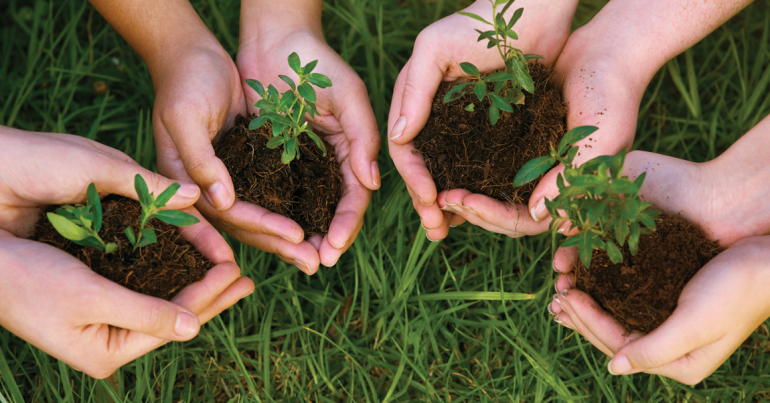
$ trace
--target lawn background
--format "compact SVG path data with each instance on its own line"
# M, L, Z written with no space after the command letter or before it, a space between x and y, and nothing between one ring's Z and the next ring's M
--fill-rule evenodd
M384 147L379 160L383 176L382 190L375 192L358 239L334 268L323 268L311 278L266 253L233 242L240 268L256 282L256 292L206 325L192 342L169 344L125 366L117 372L117 391L72 369L0 328L0 402L75 402L284 401L343 402L426 401L538 402L583 400L593 402L670 401L767 401L770 395L768 328L764 325L710 377L694 388L657 376L611 377L606 370L607 358L571 331L552 322L546 311L554 280L545 236L511 239L466 224L453 230L444 242L429 243ZM78 134L121 149L152 170L156 165L150 120L154 96L147 68L125 42L84 0L26 2L0 0L0 124L23 129ZM770 73L770 0L760 0L662 68L644 95L634 147L696 161L712 160L768 113ZM334 0L323 3L326 40L356 69L366 84L380 128L385 126L393 82L410 53L414 39L423 27L469 3L450 0ZM193 0L199 14L233 56L237 48L239 0ZM599 0L583 0L579 6L573 27L584 25L606 2ZM107 94L97 94L93 87L99 80L108 86Z

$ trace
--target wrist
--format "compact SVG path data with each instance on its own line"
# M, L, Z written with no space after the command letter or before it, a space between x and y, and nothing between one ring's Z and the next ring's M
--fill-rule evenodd
M242 0L241 5L240 33L239 48L252 47L256 42L267 43L279 41L292 34L299 32L306 32L323 39L323 32L321 22L321 12L322 2L315 0L296 0L292 3L292 7L287 7L284 3L271 0Z

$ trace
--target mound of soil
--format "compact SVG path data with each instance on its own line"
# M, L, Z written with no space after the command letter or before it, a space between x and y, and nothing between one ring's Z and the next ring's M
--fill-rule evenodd
M281 162L282 147L268 149L265 144L273 137L271 125L266 124L257 130L248 130L248 124L254 116L247 118L238 115L235 126L215 145L215 153L225 164L232 178L236 193L236 197L292 219L302 227L307 238L314 234L326 234L342 194L343 185L341 172L333 147L323 139L328 154L324 157L321 149L305 135L299 136L301 160L295 160L288 165Z
M525 105L515 105L511 114L501 111L499 121L493 126L489 120L489 98L480 103L472 91L449 103L443 103L443 97L455 84L445 83L441 85L433 101L431 114L426 125L414 140L416 151L422 154L439 192L451 189L464 189L500 200L526 205L539 179L519 188L512 187L514 176L524 164L533 158L548 155L550 144L557 145L566 131L566 107L562 100L558 82L553 72L545 65L533 63L529 69L535 83L535 94L525 93ZM464 110L470 103L474 103L474 113ZM489 90L493 90L493 84L489 84Z
M590 269L586 269L579 260L575 271L576 288L590 295L625 328L626 333L637 331L644 334L654 330L672 314L677 305L679 296L687 283L703 266L721 251L717 242L708 240L697 228L678 216L662 215L653 233L640 236L638 255L632 256L627 245L621 248L625 261L616 265L610 259L607 253L601 250L594 250Z
M183 239L175 227L153 218L147 225L156 231L157 243L132 251L133 247L123 232L126 227L131 226L137 234L141 217L141 205L133 200L119 196L111 195L102 200L103 224L99 234L105 243L114 242L120 246L114 253L106 254L93 248L80 246L66 239L59 234L44 215L38 223L35 234L31 239L46 243L73 255L97 273L133 291L159 298L170 300L185 287L203 278L208 270L213 267L213 263L206 259L190 243ZM53 212L59 206L55 206L46 210Z

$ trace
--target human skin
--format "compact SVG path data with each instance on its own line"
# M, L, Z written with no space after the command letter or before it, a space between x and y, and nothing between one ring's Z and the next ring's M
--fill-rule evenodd
M296 222L259 206L236 199L232 180L223 162L216 157L212 143L216 137L232 126L237 115L246 113L246 103L238 70L232 59L201 20L188 1L180 0L162 1L136 0L121 2L102 0L91 0L92 4L109 23L119 32L144 60L152 78L156 94L153 122L158 159L158 169L161 174L182 181L199 184L203 193L195 207L218 229L226 231L240 241L277 255L282 259L296 265L310 275L317 270L320 259L319 253L311 243L304 241L304 232Z
M317 251L317 257L296 257L298 266L307 266L309 271L315 271L319 263L331 267L351 245L362 226L364 213L369 203L372 191L380 188L380 172L376 161L380 145L380 137L365 85L353 69L326 44L321 27L321 0L294 0L291 5L271 0L242 0L241 5L241 27L237 66L242 78L256 79L267 84L272 84L281 92L288 90L289 86L278 78L279 74L287 75L297 82L299 77L288 66L287 57L294 52L298 54L303 65L315 60L319 61L314 71L328 76L333 84L327 89L316 89L317 99L316 105L320 115L309 121L315 132L320 134L334 147L343 177L343 194L330 225L328 234L312 236L308 241ZM260 98L255 91L243 83L243 89L250 114L258 111L252 105ZM282 240L276 240L272 251L281 255L280 244Z
M201 325L254 290L253 281L241 276L230 247L221 236L192 206L201 194L195 184L182 184L177 193L167 204L167 208L183 210L198 217L202 222L182 229L182 235L215 265L202 280L187 287L170 302L133 292L96 274L76 258L52 246L21 238L31 235L46 205L85 203L87 186L93 182L101 195L116 194L135 199L134 176L140 174L146 181L150 191L158 194L175 182L148 171L121 152L84 138L64 134L26 132L0 126L0 160L5 161L0 168L0 279L0 325L39 348L93 377L105 378L122 365L171 340L182 341L194 338Z
M642 95L655 73L668 61L703 38L748 4L748 0L713 2L686 0L667 1L622 0L609 2L588 24L572 33L560 53L553 68L564 80L563 98L568 106L567 124L568 129L584 125L598 126L599 130L588 139L579 142L581 153L574 161L579 164L599 155L612 155L632 145ZM504 203L460 189L443 192L437 196L438 207L463 217L453 218L452 223L457 224L465 220L488 230L514 237L545 232L550 221L543 198L553 198L558 192L555 179L564 168L560 164L545 175L531 195L528 206L515 205ZM430 183L413 186L430 196ZM524 39L530 31L521 27L518 34ZM539 21L548 21L555 17L547 16ZM591 148L581 147L590 142ZM530 9L525 7L525 17ZM430 225L436 224L432 217ZM426 217L421 213L425 225Z
M558 249L553 266L560 273L555 288L564 295L557 294L549 306L558 322L579 332L604 353L614 357L608 366L614 375L642 372L664 375L687 384L697 384L721 365L759 325L770 316L770 297L767 272L770 251L770 229L770 208L765 201L770 197L770 166L764 152L770 145L770 117L765 119L716 159L705 163L695 163L651 153L636 151L628 155L623 172L632 179L646 171L645 181L639 196L666 213L680 215L700 228L708 238L716 240L727 249L702 268L686 286L681 295L675 313L657 329L645 336L636 333L625 334L623 328L589 296L573 288L575 281L572 269L577 254L574 248Z
M447 235L450 225L457 225L465 221L484 226L480 216L472 208L483 208L485 214L516 214L517 206L501 203L482 195L474 195L464 190L452 191L450 199L444 199L448 192L437 193L437 189L422 157L412 153L414 149L413 140L428 121L432 101L441 82L450 82L466 76L458 66L463 62L473 63L481 71L491 71L505 67L496 48L487 49L486 42L477 42L478 35L473 29L488 30L489 26L465 16L453 14L428 26L417 37L412 55L400 73L395 85L388 123L389 149L391 158L406 184L414 206L427 233L428 240L441 240ZM524 8L523 14L514 27L520 39L510 43L525 53L534 53L543 56L547 65L553 65L566 41L570 31L570 26L578 1L545 2L534 0L517 0L505 15L508 20L517 8ZM547 230L547 224L536 224L525 211L517 228L522 233L538 233ZM493 6L486 0L479 0L464 10L491 20ZM469 203L462 205L466 197Z

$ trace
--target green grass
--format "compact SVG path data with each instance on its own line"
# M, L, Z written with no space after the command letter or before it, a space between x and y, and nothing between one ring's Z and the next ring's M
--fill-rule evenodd
M0 328L0 402L77 402L282 401L345 402L424 401L537 402L582 400L594 402L667 401L767 401L770 391L770 362L765 355L769 331L756 332L729 360L701 384L691 387L656 376L611 377L606 371L607 358L579 337L549 320L545 307L552 294L554 278L545 236L512 239L463 224L441 243L427 242L398 174L382 150L383 189L375 194L358 239L337 265L309 278L271 255L233 243L242 271L256 282L256 292L206 325L192 342L169 344L119 369L117 391L66 366ZM0 2L0 124L31 130L67 132L92 138L125 151L150 169L155 166L150 115L154 99L150 78L141 60L86 2L75 0L30 3ZM697 161L716 157L770 111L769 2L760 0L658 72L643 100L635 147ZM436 0L343 0L327 2L324 14L327 40L359 73L367 85L380 127L384 127L393 84L421 28L458 8L464 1ZM204 20L233 55L237 44L238 0L198 0L193 2ZM584 0L579 7L574 27L584 24L598 11L604 1ZM110 87L107 95L94 94L93 84L102 80Z

